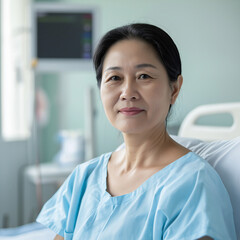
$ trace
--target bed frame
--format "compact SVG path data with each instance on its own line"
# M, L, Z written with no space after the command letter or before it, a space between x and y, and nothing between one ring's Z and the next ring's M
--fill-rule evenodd
M200 139L205 141L220 140L228 140L240 136L240 102L235 103L229 103L202 105L196 108L189 113L185 118L180 127L178 135L182 137L187 137ZM214 115L217 114L230 114L233 119L233 124L229 127L227 127L221 126L222 127L199 125L196 123L199 118L210 115Z

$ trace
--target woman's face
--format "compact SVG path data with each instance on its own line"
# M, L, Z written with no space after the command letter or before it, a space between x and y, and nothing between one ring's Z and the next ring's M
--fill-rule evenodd
M132 39L130 40L122 40L114 44L108 51L105 57L103 65L102 80L100 91L103 105L106 115L113 126L122 132L130 134L161 130L165 128L165 121L170 105L174 103L181 86L181 80L171 86L170 87L167 73L164 67L159 60L157 54L151 45L141 40Z

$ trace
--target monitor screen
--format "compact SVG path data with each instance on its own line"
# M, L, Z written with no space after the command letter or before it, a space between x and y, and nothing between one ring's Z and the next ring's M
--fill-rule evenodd
M92 13L88 12L81 13L67 12L38 12L36 20L37 22L37 39L36 37L37 45L37 58L54 59L91 59L92 55L92 33L93 29L92 18Z
M92 7L83 6L79 4L49 3L36 3L32 5L32 29L33 27L32 36L32 57L37 63L35 69L39 71L81 71L85 70L87 71L92 70L92 57L95 44L97 27L96 15L98 15L96 8Z

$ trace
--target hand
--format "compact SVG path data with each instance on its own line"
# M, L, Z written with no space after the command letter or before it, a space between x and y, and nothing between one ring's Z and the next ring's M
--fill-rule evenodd
M54 239L55 240L64 240L64 238L62 236L58 235L56 235Z

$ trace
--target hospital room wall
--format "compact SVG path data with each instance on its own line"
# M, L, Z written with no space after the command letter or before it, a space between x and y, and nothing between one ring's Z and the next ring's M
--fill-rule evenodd
M66 0L58 2L73 3L96 7L98 14L97 29L98 27L97 39L110 29L125 24L135 22L144 22L156 24L166 30L174 39L179 49L182 58L184 82L182 90L169 122L169 126L179 126L185 115L191 110L197 106L203 104L238 101L240 101L240 96L239 92L240 86L239 75L240 57L240 29L239 25L240 21L240 1L236 0L199 0L195 1L187 0L180 1L176 0L149 0L116 1L104 0L100 1L92 0ZM84 105L81 100L81 96L84 94L85 86L90 85L95 86L97 112L96 119L96 155L114 149L121 141L120 134L111 127L106 119L102 109L98 92L96 86L94 73L90 72L77 72L61 74L59 83L61 87L64 98L64 104L65 108L61 110L63 114L58 115L61 122L59 126L65 128L77 127L84 128L84 122L79 110L83 111ZM213 121L219 121L218 117L214 117ZM49 159L53 156L49 155L44 159ZM54 84L50 80L47 85ZM44 140L45 145L50 144ZM48 132L48 127L43 131Z
M18 195L18 176L19 170L23 164L25 164L27 160L26 153L26 141L19 141L5 142L2 138L2 131L0 127L0 228L8 224L12 226L16 226L18 221L18 201L17 203ZM1 127L1 83L0 85L0 125ZM0 54L1 52L1 35L0 37ZM0 19L0 35L1 33L1 17ZM1 72L1 58L0 56L0 74ZM1 11L1 1L0 3L0 13ZM0 84L1 82L1 73L0 75Z

